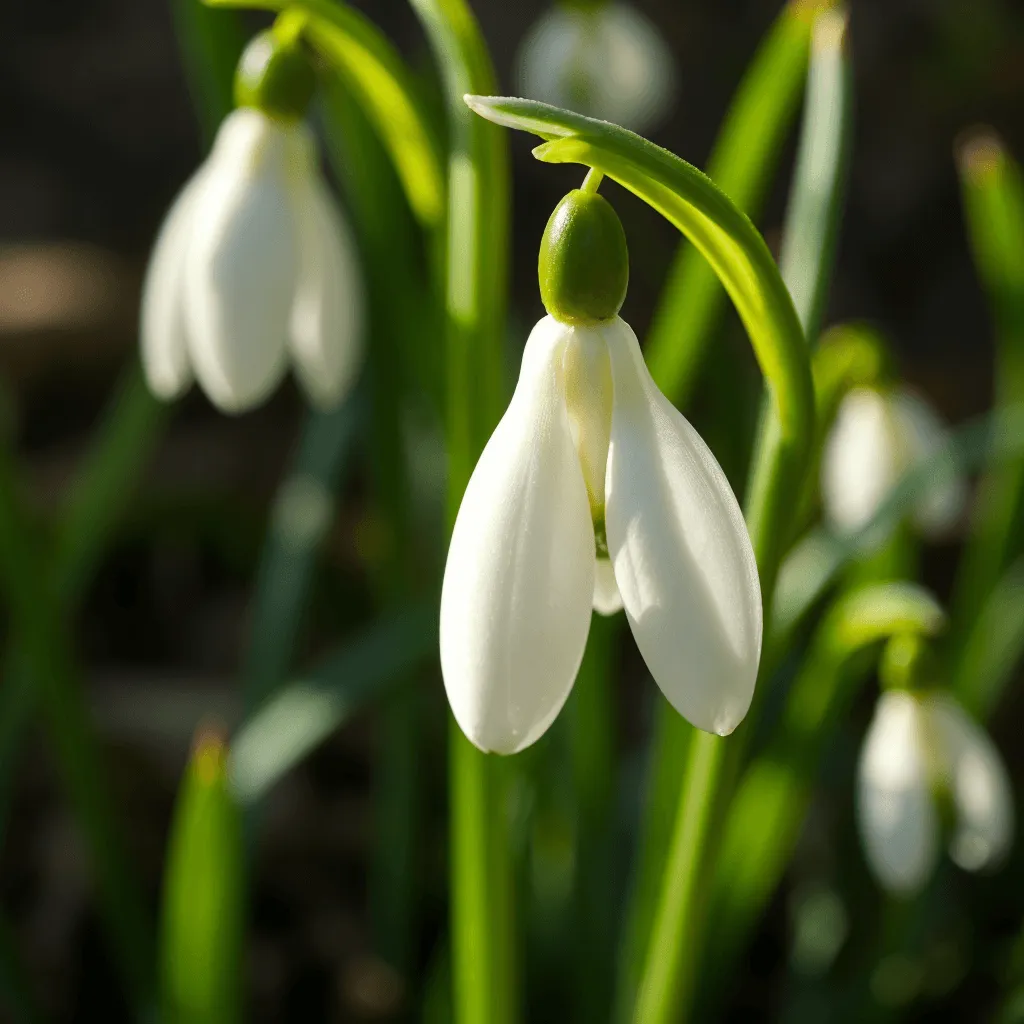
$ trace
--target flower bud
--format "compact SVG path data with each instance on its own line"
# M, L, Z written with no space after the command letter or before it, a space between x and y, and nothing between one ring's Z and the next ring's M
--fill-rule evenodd
M240 59L235 76L235 105L256 108L271 117L292 121L302 119L305 115L315 88L315 76L310 62L297 39L284 40L272 29L258 34L247 45Z
M538 271L542 300L549 314L562 323L572 325L589 325L612 319L618 314L626 294L629 273L627 245L623 228L613 208L601 195L587 190L574 190L562 199L549 218L540 247Z

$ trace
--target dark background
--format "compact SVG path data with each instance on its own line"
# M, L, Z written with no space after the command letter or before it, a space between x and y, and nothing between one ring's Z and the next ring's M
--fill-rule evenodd
M166 0L0 0L0 367L7 389L4 406L34 495L43 510L55 508L122 367L134 351L139 287L151 242L168 204L204 153ZM195 724L211 713L229 724L238 712L232 685L245 635L247 606L270 500L301 421L302 402L290 384L263 409L235 420L218 415L194 392L180 405L76 622L76 640L137 858L155 895L174 790ZM868 319L885 331L905 374L955 423L988 407L991 391L991 327L965 240L953 154L956 136L976 123L992 124L1018 158L1024 158L1024 3L1007 0L854 0L851 33L856 80L854 157L828 320ZM298 771L272 802L266 844L256 865L250 966L251 1020L391 1020L401 983L368 954L365 882L374 733L365 715ZM94 915L83 854L39 736L32 737L21 760L0 862L0 891L32 975L57 1020L116 1019L121 1009ZM656 141L702 167L732 93L779 4L773 0L643 0L638 4L662 29L677 59L681 87L672 118L649 133ZM561 194L578 184L576 172L534 163L526 136L511 139L514 161L514 289L509 331L520 341L542 312L536 285L536 251L543 225ZM359 542L362 483L357 472L332 533L305 643L310 651L337 633L367 599ZM676 244L673 230L642 204L609 187L631 241L632 279L624 314L642 335ZM514 50L543 5L478 0L476 7L505 91L514 91ZM358 4L385 29L415 66L430 67L418 24L400 0ZM737 1006L770 983L782 955L769 949L737 985ZM792 160L792 142L761 226L772 245L777 237ZM424 872L443 881L443 842L436 836L423 850ZM428 908L424 957L443 919L442 894ZM952 558L938 552L927 570L941 592ZM727 326L722 343L749 359ZM984 1019L961 1007L948 1020Z

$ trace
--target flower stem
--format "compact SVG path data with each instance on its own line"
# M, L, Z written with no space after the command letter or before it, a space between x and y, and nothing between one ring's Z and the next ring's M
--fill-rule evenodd
M648 947L648 952L633 1019L638 1024L667 1024L681 1019L677 1010L690 1005L697 957L684 955L694 923L694 907L699 894L701 854L711 827L716 795L725 763L726 743L719 737L698 731L692 740L667 860L662 891Z
M507 152L503 132L473 115L463 102L464 94L491 91L495 79L487 49L466 0L411 0L434 51L445 80L450 130L446 307L448 324L446 402L449 525L453 524L473 467L504 407L505 383L501 341L504 329L509 214ZM506 1024L516 1019L511 908L512 880L507 846L506 765L473 747L452 720L449 735L453 1005L455 1024Z

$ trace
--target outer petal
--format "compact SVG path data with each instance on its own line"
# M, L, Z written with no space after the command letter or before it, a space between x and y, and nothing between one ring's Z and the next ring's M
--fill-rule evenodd
M301 191L300 214L300 262L298 286L291 318L290 345L297 375L312 402L321 408L330 408L338 404L351 387L360 366L363 348L363 288L353 238L336 205L312 166L313 171Z
M739 506L714 456L688 422L657 389L646 368L634 333L618 318L603 329L612 363L614 406L607 474L606 531L616 580L636 642L654 678L674 707L698 728L725 736L744 718L751 702L759 661L762 631L761 595L754 556Z
M195 222L185 279L185 304L189 349L196 376L212 401L227 412L241 412L262 402L278 384L286 368L286 343L297 278L297 204L293 201L295 176L301 156L301 128L278 125L256 110L242 108L232 113L224 122L209 161L207 179L195 205Z
M938 850L938 826L926 756L922 708L916 698L905 692L891 691L881 695L866 737L859 764L857 802L858 821L868 863L881 884L891 892L908 893L919 889L932 873Z
M200 168L186 184L175 200L162 225L151 255L142 291L140 322L141 360L146 379L151 391L159 398L169 400L179 396L191 385L192 377L187 348L183 293L185 271L196 203L205 179L205 166Z
M465 493L452 536L442 589L440 629L441 664L449 701L458 724L473 743L485 751L512 754L535 742L546 730L566 700L582 659L591 616L595 543L586 490L568 422L561 378L566 329L548 316L537 325L528 340L515 396L480 458Z
M854 532L868 523L895 482L905 459L896 425L886 397L872 389L855 389L844 398L824 449L821 474L822 501L826 515L835 527L844 532Z
M948 432L945 425L931 406L914 393L904 390L895 393L891 398L894 416L899 428L908 466L935 454L945 444ZM926 536L938 539L948 535L963 515L968 499L967 489L963 476L957 475L936 480L935 484L914 509L914 521L920 531Z
M623 601L616 582L613 567L609 559L600 557L596 559L593 601L593 608L599 613L606 616L612 615L623 609Z
M1010 780L998 752L985 731L976 724L958 704L944 694L926 698L925 705L943 753L945 782L952 794L957 813L956 829L950 841L950 855L964 869L977 870L999 861L1010 849L1014 828L1014 811Z

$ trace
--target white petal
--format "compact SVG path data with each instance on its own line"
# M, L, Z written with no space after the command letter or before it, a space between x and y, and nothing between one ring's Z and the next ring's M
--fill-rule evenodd
M261 403L278 384L285 370L288 327L295 293L298 263L295 177L300 171L305 149L302 126L284 126L251 109L238 109L224 121L208 164L208 176L194 209L195 224L185 276L185 304L189 349L195 375L213 402L227 412L239 412Z
M646 368L634 333L618 318L602 329L608 344L614 384L614 407L607 475L606 530L615 577L636 642L653 677L674 707L696 727L725 736L744 718L751 701L758 668L762 630L761 592L751 543L736 499L714 456L688 422L657 389Z
M312 174L302 190L300 209L300 264L298 285L291 320L290 343L296 372L311 401L322 409L336 406L349 390L361 364L363 337L363 289L354 242L337 206L317 174Z
M888 890L899 893L909 893L921 888L933 870L938 850L938 822L930 785L922 712L916 697L902 691L887 691L880 697L864 743L858 770L857 812L861 835L869 865L881 884Z
M151 255L142 291L140 322L141 361L149 389L159 398L169 400L181 395L193 381L188 355L184 314L183 284L196 200L204 183L205 165L195 173L176 198L163 222Z
M926 697L925 705L942 749L945 774L944 781L952 795L957 813L956 828L950 842L950 855L964 869L977 870L999 861L1010 849L1014 827L1014 813L1011 786L1007 771L997 750L984 730L971 719L961 707L944 694Z
M594 581L595 541L586 491L565 408L561 367L567 329L548 316L536 326L527 343L517 388L509 407L482 454L466 490L455 525L445 571L441 602L440 637L442 673L454 716L469 739L483 750L511 754L533 743L546 730L566 700L582 659L590 620Z
M605 558L597 558L595 565L595 574L593 600L593 608L599 613L606 616L614 615L623 608L623 601L616 582L613 568L610 561Z
M639 131L661 119L670 107L676 89L676 73L671 51L648 19L631 6L613 3L588 11L557 4L544 13L525 38L519 52L519 83L523 95L605 119Z
M845 533L855 532L868 523L896 481L904 463L897 430L887 399L876 390L856 389L847 394L843 400L823 452L821 475L822 499L825 513L833 526Z
M945 445L948 435L946 427L932 407L914 393L902 389L894 393L891 399L893 412L901 434L908 467L933 455ZM963 515L967 502L967 488L963 476L951 475L937 480L914 510L914 522L923 534L934 539L941 539L949 534Z

